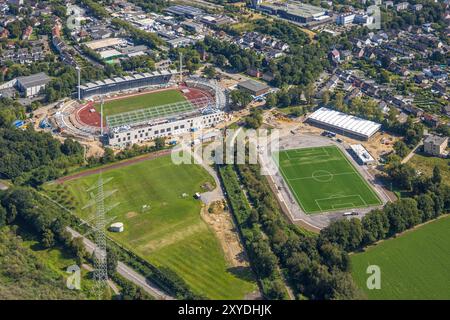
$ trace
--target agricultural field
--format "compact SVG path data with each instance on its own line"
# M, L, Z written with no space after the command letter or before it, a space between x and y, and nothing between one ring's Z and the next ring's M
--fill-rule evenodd
M450 159L445 159L436 157L428 156L424 154L418 154L414 155L408 163L415 169L422 174L428 176L432 176L432 173L435 166L439 166L442 178L442 182L450 185Z
M106 204L120 203L106 215L112 222L123 222L125 229L123 233L108 233L111 237L153 264L170 268L185 280L195 293L204 295L212 299L240 299L256 289L256 284L234 270L226 260L221 246L215 234L200 217L201 202L193 198L194 192L203 192L214 187L214 180L201 166L195 165L176 166L172 162L169 155L155 159L141 162L103 172L103 179L107 180L112 178L105 186L105 194L115 191ZM63 200L73 199L76 213L83 218L87 218L92 211L91 209L81 210L89 200L87 189L97 181L98 176L96 174L65 182L63 186L47 185L48 194L62 194L61 189L67 193Z
M104 117L117 114L141 109L155 107L163 105L177 102L186 100L182 93L178 90L173 89L171 90L167 90L145 94L137 95L123 98L119 98L109 101L105 101L103 109ZM100 113L100 103L96 103L94 107Z
M287 150L279 152L279 167L282 175L303 211L309 214L338 210L349 209L372 206L381 204L380 199L371 187L349 161L339 148L335 146L321 147Z
M351 255L352 269L352 274L356 282L365 293L369 299L450 299L450 292L449 288L450 278L449 268L450 264L450 249L448 245L450 241L450 217L446 216L411 230L393 239L386 240L374 246L368 248L365 252ZM379 265L381 272L381 290L368 290L366 286L366 268L370 265Z

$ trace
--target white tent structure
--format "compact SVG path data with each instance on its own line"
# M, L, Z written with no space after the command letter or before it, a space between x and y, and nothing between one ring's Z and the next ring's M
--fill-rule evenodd
M372 136L381 129L381 124L371 121L362 119L358 117L350 115L337 111L323 107L322 107L310 115L307 120L310 123L334 132L340 134L364 140L368 140Z

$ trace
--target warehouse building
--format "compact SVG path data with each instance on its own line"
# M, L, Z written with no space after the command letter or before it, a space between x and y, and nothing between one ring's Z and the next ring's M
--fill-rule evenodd
M179 16L185 17L190 19L197 18L204 15L204 11L201 9L189 6L183 5L175 5L167 8L165 11L174 15Z
M20 77L17 78L16 86L18 90L22 93L24 97L33 97L38 95L45 89L46 85L50 82L51 78L42 72L33 75Z
M94 82L90 82L80 86L81 99L84 99L95 96L104 95L115 92L133 90L145 87L152 86L167 85L179 71L173 70L162 70L160 71L156 71L149 73L137 73L120 77L111 78Z
M260 4L256 9L266 12L273 15L277 15L283 18L293 21L301 23L307 23L315 21L319 21L323 19L329 18L328 14L328 10L320 7L307 4L303 3L296 2L290 1L292 2L280 3Z
M238 83L238 89L249 92L252 95L256 97L262 95L266 93L270 90L269 86L263 83L251 79Z
M337 111L323 107L313 113L308 117L307 122L318 127L331 131L338 134L344 135L361 140L367 140L380 130L381 125L372 121L362 119L358 117L350 115Z

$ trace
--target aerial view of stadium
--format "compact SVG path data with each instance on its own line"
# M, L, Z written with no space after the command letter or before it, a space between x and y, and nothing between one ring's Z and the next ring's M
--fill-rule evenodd
M410 318L421 310L430 317L445 317L445 310L437 316L442 302L450 302L450 27L450 0L324 0L179 0L0 0L0 308L6 316L9 306L3 300L40 300L29 305L11 304L11 314L20 318L25 311L64 318L68 312L78 317L95 316L87 307L100 311L103 318L126 317L139 312L154 319L286 319L306 317L307 311L316 318L366 318L367 311L376 317ZM59 312L47 300L78 300ZM440 300L428 306L421 300Z

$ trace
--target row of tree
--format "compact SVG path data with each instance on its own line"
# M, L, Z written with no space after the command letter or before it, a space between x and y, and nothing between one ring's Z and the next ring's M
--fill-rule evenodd
M258 220L258 212L250 207L232 165L226 165L224 166L219 166L218 170L224 187L226 191L227 197L238 227L238 229L244 244L253 269L259 281L263 295L268 299L283 299L287 297L286 290L278 266L278 259L272 251L270 244L257 222Z
M272 250L278 260L281 267L287 276L288 281L299 299L353 299L361 296L349 273L350 265L348 254L338 246L329 242L321 242L315 237L305 233L296 226L287 222L284 217L273 193L269 186L267 181L260 173L260 167L256 165L235 165L236 169L242 182L246 188L248 197L253 207L252 213L246 222L253 226L257 226L257 230L268 238Z
M450 212L450 186L442 184L442 179L439 171L436 166L432 177L428 177L418 178L416 185L413 191L414 198L403 198L395 202L386 204L383 208L374 210L364 216L361 220L354 218L350 220L343 219L332 223L326 228L321 231L319 241L324 242L332 243L349 252L361 249L380 240L392 237L419 224L436 218L445 213Z

